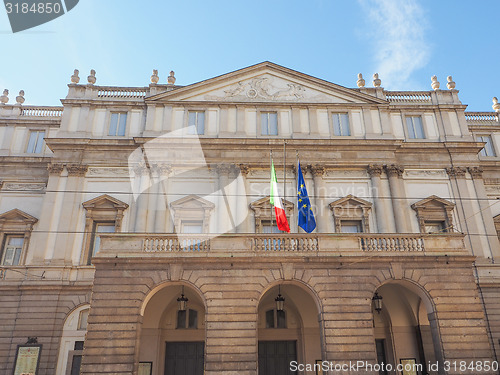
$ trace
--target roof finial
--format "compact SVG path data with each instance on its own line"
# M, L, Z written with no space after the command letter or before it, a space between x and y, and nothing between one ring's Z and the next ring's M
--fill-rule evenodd
M497 97L493 97L493 103L492 107L495 112L500 113L500 102L499 104L498 99Z
M170 74L167 80L169 85L170 83L171 85L175 84L176 80L175 76L175 72L174 71L170 71Z
M0 104L7 104L9 100L8 96L9 92L9 90L8 89L4 89L3 93L0 97Z
M17 105L21 105L25 102L25 98L24 97L25 93L24 90L20 90L19 94L16 98Z
M378 73L374 73L373 76L373 83L374 87L380 87L381 85L381 79L379 79L379 75Z
M94 85L96 82L96 73L94 69L93 68L90 72L90 74L87 78L89 86L90 85Z
M432 89L436 91L437 90L440 88L440 82L438 80L436 75L433 75L431 78L431 85Z
M456 84L453 80L451 75L447 77L447 87L450 91L451 90L455 89L456 85Z
M74 73L71 77L71 83L76 84L78 84L80 80L79 74L79 70L75 68Z
M158 70L154 69L150 79L151 79L151 83L153 84L157 84L159 81Z
M361 88L365 86L365 80L363 78L362 73L358 73L358 76L357 85L360 89Z

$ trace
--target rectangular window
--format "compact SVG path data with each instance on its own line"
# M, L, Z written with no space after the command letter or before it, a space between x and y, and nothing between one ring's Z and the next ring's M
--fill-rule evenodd
M333 132L334 136L351 136L349 122L349 118L347 113L334 113L336 114L332 114Z
M189 234L199 234L203 233L203 222L201 221L182 221L182 233Z
M341 223L341 232L344 233L361 233L363 232L362 228L361 221L355 220L342 220Z
M446 232L445 228L445 224L444 221L425 221L425 233L441 233Z
M278 135L278 128L277 113L275 112L264 112L262 113L261 114L261 135Z
M6 237L5 242L4 248L2 254L2 260L1 264L8 266L19 265L21 257L24 241L24 236L10 236L10 235Z
M28 144L27 146L26 153L41 153L43 149L44 139L45 135L45 131L32 130L34 131L30 131Z
M480 152L480 155L485 156L496 156L495 150L494 150L491 136L489 135L484 135L482 136L478 136L477 139L478 142L484 142L485 144L483 148Z
M109 223L94 223L94 226L92 234L92 241L93 245L91 255L91 257L95 255L99 251L100 245L100 238L99 233L114 233L115 231L115 225L114 221Z
M110 122L109 131L108 135L113 136L125 136L126 125L127 119L127 113L111 113L111 117Z
M205 119L205 112L201 111L189 111L188 114L188 118L189 134L195 134L202 135L204 134L205 124L204 125Z
M406 119L407 128L408 134L408 138L413 139L424 139L425 137L424 133L423 128L422 118L419 116L407 116Z

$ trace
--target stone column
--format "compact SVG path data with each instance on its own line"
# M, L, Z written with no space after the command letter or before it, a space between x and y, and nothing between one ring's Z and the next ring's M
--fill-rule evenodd
M250 172L250 167L246 164L239 164L240 173L244 181L243 189L238 188L238 192L241 193L244 191L245 196L238 195L238 211L242 209L241 205L245 204L247 209L243 212L248 212L243 222L237 227L238 233L253 233L252 217L248 209L249 205L252 200L250 189L250 184L248 180L248 176Z
M471 233L475 235L467 235L466 245L470 246L473 255L481 256L486 258L491 257L489 249L484 249L481 240L481 236L477 235L480 231L476 219L476 215L481 215L474 208L472 204L470 191L467 185L466 174L467 171L465 167L453 167L445 169L450 177L453 194L456 197L457 203L456 207L459 218L461 230L467 234Z
M136 192L139 194L136 201L136 208L135 217L134 232L145 232L146 230L147 219L148 203L148 187L150 184L150 177L148 169L145 165L140 165L135 168L134 171L137 177L139 177L138 191Z
M389 178L389 182L391 193L391 198L393 209L394 217L396 225L396 232L401 233L407 233L408 231L407 219L406 214L409 212L406 206L406 200L404 194L403 183L401 178L403 174L404 170L401 166L394 164L386 166L386 171Z
M381 179L381 175L383 171L383 165L372 164L368 166L368 172L371 178L372 186L374 190L372 195L374 199L377 223L378 233L389 233L388 227L389 215L385 201L384 201L386 194L384 194Z
M67 179L67 170L65 175L64 166L61 164L56 164L54 165L49 165L49 174L58 175L53 184L50 184L47 189L48 191L50 186L51 193L47 193L42 212L47 212L48 216L45 218L47 225L39 228L40 231L46 230L47 235L44 259L46 263L50 263L54 255L56 243L58 227L62 209L62 203L66 189ZM43 217L40 218L40 223L42 223Z
M492 214L490 209L490 205L484 185L483 176L482 177L483 169L480 167L470 167L469 172L473 178L473 182L480 209L482 219L486 233L486 236L488 240L491 253L492 259L500 257L500 245Z
M328 232L328 221L330 220L328 207L325 201L326 190L323 178L325 171L325 167L315 164L317 165L309 165L308 168L313 176L314 188L315 215L317 227L316 230L317 233L324 233Z
M226 195L225 188L228 184L229 179L229 175L231 168L229 164L218 164L216 167L218 178L218 186L215 212L217 216L215 216L217 232L222 233L226 232L231 225L232 218L228 218L230 214L228 196Z
M155 166L156 180L156 203L155 212L154 229L154 233L163 233L168 232L167 225L171 221L169 220L170 214L168 204L167 195L169 192L168 180L170 175L172 171L172 167L169 165L164 164ZM167 184L165 184L165 177L167 181Z

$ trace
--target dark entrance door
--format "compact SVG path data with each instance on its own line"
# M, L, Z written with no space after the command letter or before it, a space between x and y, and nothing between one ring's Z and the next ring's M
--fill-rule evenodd
M167 342L166 345L165 368L165 375L203 375L204 369L204 342Z
M259 341L259 346L258 350L259 358L258 356L259 364L259 375L284 375L297 374L297 371L290 371L290 361L297 361L296 346L296 341Z

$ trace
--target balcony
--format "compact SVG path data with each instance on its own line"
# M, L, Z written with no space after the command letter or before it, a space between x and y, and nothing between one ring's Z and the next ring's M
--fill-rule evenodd
M141 234L122 234L101 234L101 249L96 258L119 257L249 257L298 256L316 257L331 256L412 256L469 255L464 244L464 235L459 233L441 234L287 234L223 234L218 236L210 235Z

